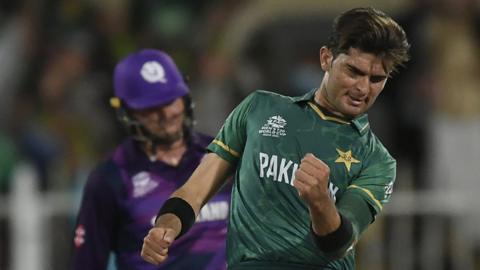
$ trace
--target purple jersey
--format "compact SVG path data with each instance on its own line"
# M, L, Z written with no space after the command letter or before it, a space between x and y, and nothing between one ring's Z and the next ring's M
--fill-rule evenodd
M189 232L174 242L169 249L169 258L160 266L155 266L144 261L140 255L143 239L152 227L154 219L161 205L168 199L170 195L186 181L200 162L212 137L194 133L185 154L177 167L170 166L160 161L151 162L135 142L129 139L118 147L109 160L99 165L91 174L85 187L84 194L78 217L74 240L75 248L73 264L75 270L106 270L109 254L112 250L116 255L116 263L118 270L197 269L226 269L225 239L230 198L230 190L227 186L213 198L202 209L196 223Z

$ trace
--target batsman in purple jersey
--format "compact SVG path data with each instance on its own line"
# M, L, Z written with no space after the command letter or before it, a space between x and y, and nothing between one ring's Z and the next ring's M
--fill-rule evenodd
M110 103L116 109L119 120L128 130L130 137L117 147L109 158L97 166L90 175L85 188L74 237L74 257L73 261L75 270L106 270L110 253L114 252L116 256L116 265L118 270L183 269L226 269L225 239L230 198L230 187L224 187L202 210L191 230L175 242L175 247L169 254L168 260L161 266L154 266L144 261L140 255L144 237L153 226L158 209L170 196L173 191L183 185L200 162L212 137L192 131L192 111L188 88L171 58L164 53L156 50L143 50L126 56L115 68L114 80L115 96Z

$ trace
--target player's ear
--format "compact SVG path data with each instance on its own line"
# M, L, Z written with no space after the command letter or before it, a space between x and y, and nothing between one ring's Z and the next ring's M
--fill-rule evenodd
M320 49L320 61L321 67L323 71L328 71L331 66L333 59L333 54L330 49L329 50L326 46L322 46Z

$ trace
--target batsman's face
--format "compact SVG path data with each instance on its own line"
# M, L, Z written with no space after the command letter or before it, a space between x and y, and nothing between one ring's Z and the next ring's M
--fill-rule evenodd
M346 53L341 53L334 58L332 53L327 47L321 47L320 54L321 66L325 73L320 92L315 97L318 103L334 113L340 116L348 118L353 118L366 112L373 104L378 96L383 90L389 74L385 70L381 57L352 48Z
M172 143L183 138L183 124L185 120L185 105L182 98L178 98L168 104L141 110L137 110L133 112L134 117L153 134L166 141Z

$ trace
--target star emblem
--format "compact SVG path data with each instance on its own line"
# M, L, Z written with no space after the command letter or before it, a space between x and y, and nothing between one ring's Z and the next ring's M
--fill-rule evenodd
M344 163L348 172L350 172L350 170L352 163L360 163L360 161L356 159L352 156L352 154L351 150L344 152L337 148L336 151L338 152L339 156L335 161L335 163Z

